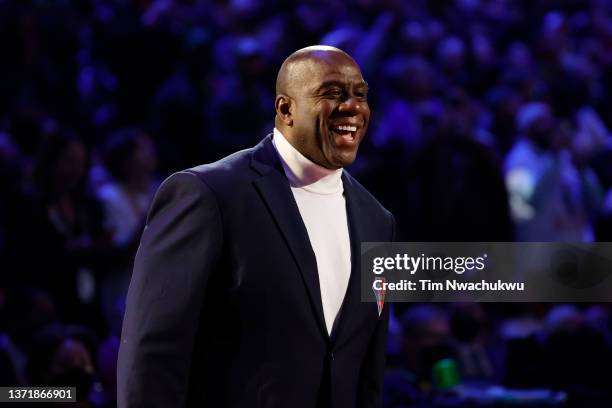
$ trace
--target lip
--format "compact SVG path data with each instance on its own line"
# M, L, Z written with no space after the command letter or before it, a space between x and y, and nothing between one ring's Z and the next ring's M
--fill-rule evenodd
M337 147L352 148L358 145L360 139L361 127L357 125L353 124L337 124L339 125L334 125L329 128L330 131L333 136L333 140ZM332 129L338 126L356 126L356 131L352 132L348 131L344 132L338 132Z

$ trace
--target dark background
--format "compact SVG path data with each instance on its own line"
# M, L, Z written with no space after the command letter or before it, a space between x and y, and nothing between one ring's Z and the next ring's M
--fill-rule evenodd
M160 181L174 171L215 160L238 149L250 147L272 130L275 75L284 58L296 49L318 43L341 47L357 59L370 86L371 126L356 163L349 170L396 216L400 241L608 241L612 235L612 146L609 129L612 124L612 2L604 0L309 1L87 0L0 1L0 384L5 385L77 384L81 406L114 406L116 357L129 272L151 196ZM418 305L396 304L393 311L385 399L387 407L443 405L430 371L439 358L453 357L465 382L482 388L494 383L521 389L541 388L566 391L570 407L610 406L611 312L609 304L472 304Z

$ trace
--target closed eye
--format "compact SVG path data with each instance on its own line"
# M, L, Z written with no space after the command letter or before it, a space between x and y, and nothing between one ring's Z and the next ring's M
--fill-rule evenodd
M356 97L361 99L363 100L367 99L367 92L363 91L356 91L355 94Z
M331 89L326 92L325 95L335 97L340 97L343 95L343 91L341 89L335 88L333 89Z

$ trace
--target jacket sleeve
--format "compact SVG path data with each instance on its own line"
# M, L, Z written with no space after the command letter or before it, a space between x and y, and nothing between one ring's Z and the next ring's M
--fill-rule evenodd
M362 365L360 373L361 394L358 405L361 408L382 408L383 404L383 383L386 360L388 330L390 314L390 305L384 303L383 310L369 344L366 356ZM389 213L389 242L395 241L395 221L393 215Z
M190 365L199 317L208 280L218 261L223 240L220 210L213 192L198 175L188 172L179 172L169 177L160 187L153 201L137 253L128 294L118 359L117 386L118 408L129 408L180 407L184 405L188 388Z

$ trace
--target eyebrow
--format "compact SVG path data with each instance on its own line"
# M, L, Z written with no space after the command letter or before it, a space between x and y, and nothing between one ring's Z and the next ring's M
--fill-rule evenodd
M337 80L330 80L323 82L317 89L317 91L334 86L343 87L345 86L345 83L341 81ZM361 87L366 88L366 90L369 90L369 86L367 82L364 80L355 85L356 88Z

